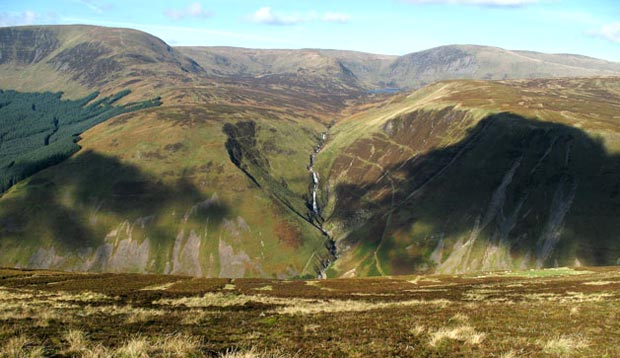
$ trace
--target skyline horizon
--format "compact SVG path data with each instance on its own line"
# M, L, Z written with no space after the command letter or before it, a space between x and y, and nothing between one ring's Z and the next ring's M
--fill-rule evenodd
M251 47L227 45L185 45L171 44L160 37L146 31L137 28L118 26L108 26L78 23L72 24L48 24L28 25L0 26L0 28L17 27L61 26L88 26L115 29L136 30L148 34L157 38L172 47L200 47L223 48L232 48L254 50L275 50L273 51L302 50L337 51L361 53L382 56L399 57L443 47L453 47L464 46L473 47L494 48L506 51L515 52L531 52L550 55L564 55L579 56L615 63L620 63L620 60L616 61L587 55L581 53L559 52L549 52L535 51L523 48L506 48L498 46L488 45L476 43L454 43L444 44L414 51L407 52L400 54L383 53L337 48L305 47Z
M42 0L8 1L0 5L0 27L35 25L60 25L77 24L137 29L160 38L171 46L223 46L260 49L332 49L398 56L442 46L457 45L475 45L493 47L516 51L532 51L550 54L574 54L620 63L620 8L611 0L593 0L586 4L577 0L391 0L383 2L345 0L335 3L324 0L299 0L291 3L281 0L223 0L168 2L162 0L122 2L118 0L59 0L53 4Z

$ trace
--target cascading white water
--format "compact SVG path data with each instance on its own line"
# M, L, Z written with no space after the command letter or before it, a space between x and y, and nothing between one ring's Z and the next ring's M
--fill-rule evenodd
M317 200L317 194L319 182L317 173L315 172L311 169L312 176L313 180L312 197L312 210L315 215L319 215L319 210Z
M310 208L312 212L312 216L310 219L321 231L327 239L326 246L332 256L321 260L317 268L318 278L322 279L326 278L326 273L327 269L337 257L337 253L335 243L330 234L323 226L321 214L321 210L318 203L319 175L314 169L314 164L316 159L316 155L322 150L327 138L327 133L322 133L318 143L310 155L308 170L311 175L312 184L311 189L311 199Z
M318 154L321 150L327 137L327 133L321 133L320 141L314 149L310 156L310 162L308 168L309 172L311 173L312 181L311 195L312 199L311 204L312 213L318 217L320 214L320 210L317 199L319 187L319 176L317 172L313 169L316 154Z

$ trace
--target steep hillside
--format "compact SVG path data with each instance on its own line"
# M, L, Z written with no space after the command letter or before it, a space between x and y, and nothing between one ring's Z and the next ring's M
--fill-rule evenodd
M297 133L314 133L319 126L300 123L285 114L258 108L240 108L220 106L185 106L164 107L116 117L83 134L82 151L70 159L17 184L0 199L0 264L27 267L49 267L75 270L129 272L152 272L232 277L249 276L270 277L315 276L323 258L330 254L325 248L323 234L305 220L303 212L297 213L287 207L305 211L304 194L307 190L307 154L314 144L312 136ZM244 150L260 157L253 168L265 174L256 181L251 180L231 160L226 145L235 137L226 126L238 127Z
M607 75L620 74L620 64L576 55L552 55L533 52L512 51L494 47L462 45L440 47L403 56L391 63L389 72L384 75L391 80L390 87L419 87L439 80L456 79L507 79L530 78L567 77Z
M63 90L67 95L73 97L86 95L94 90L112 91L130 87L137 90L142 86L148 86L152 90L152 82L171 84L188 80L189 75L201 72L201 68L193 61L180 54L161 40L143 32L127 29L104 28L93 26L74 25L76 26L32 26L0 28L0 87L4 89L13 89L23 91Z
M177 47L178 51L196 60L209 74L220 77L240 77L251 78L257 84L278 84L301 87L313 91L326 91L333 95L338 95L343 92L363 92L364 83L360 82L355 73L338 58L327 55L325 50L261 50L226 47ZM364 57L369 59L375 55L368 55Z
M547 54L523 51L512 51L494 47L466 45L453 45L439 47L402 56L390 56L348 51L310 49L296 50L264 50L222 47L180 47L176 49L194 59L210 73L220 76L257 76L261 78L277 76L302 76L325 81L327 77L337 78L350 85L358 85L368 90L391 88L414 89L439 80L456 79L501 79L591 76L620 74L620 64L577 55L563 54Z
M615 218L620 214L619 182L620 178L620 136L618 132L620 81L616 78L511 81L505 82L458 81L437 83L412 94L396 97L383 105L342 120L330 132L330 140L318 158L317 169L323 175L322 200L325 226L337 241L339 258L332 270L333 275L370 275L406 273L416 271L454 272L590 264L594 265L615 264L620 257L620 243L615 239L620 229Z
M82 150L70 159L20 182L0 197L0 264L30 267L49 267L76 270L181 273L203 276L255 276L270 277L315 276L331 253L326 247L324 234L309 222L307 202L309 188L308 157L326 126L352 97L353 91L322 91L322 82L307 87L287 81L266 82L241 78L212 80L195 64L152 36L137 31L70 26L2 29L12 35L12 53L21 52L21 37L43 33L53 40L49 52L34 56L15 56L0 68L13 76L59 76L69 81L55 88L70 91L74 83L79 85L78 95L92 86L105 92L121 86L134 89L129 98L161 95L162 107L116 117L84 133L80 142ZM117 63L120 69L90 77L80 70L94 53L80 54L88 46L105 49L92 58L93 63ZM2 88L30 88L27 83L13 82L10 77L0 80ZM49 85L39 81L31 88L40 90ZM64 57L63 52L76 55ZM184 64L193 65L195 72Z

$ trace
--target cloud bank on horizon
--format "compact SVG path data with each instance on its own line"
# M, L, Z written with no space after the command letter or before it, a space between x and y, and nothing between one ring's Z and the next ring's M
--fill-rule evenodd
M42 0L6 0L0 3L0 26L48 24L73 24L78 23L117 27L129 27L149 32L174 45L221 45L264 48L284 47L289 48L331 48L390 54L402 54L448 44L480 44L512 49L523 49L551 53L575 53L620 62L620 9L615 0L591 0L587 2L578 0L403 0L369 1L342 0L337 2L326 0L299 0L294 2L281 0L223 0L170 2L162 0L57 0L53 2Z
M274 13L271 7L266 6L259 9L247 18L251 21L259 24L276 25L295 25L313 21L319 21L337 23L346 23L350 20L350 15L342 13L326 12L322 14L316 11L312 11L302 14L282 14Z
M491 6L506 6L510 7L517 6L521 6L531 4L538 3L538 0L403 0L404 2L416 4L445 4L468 5Z

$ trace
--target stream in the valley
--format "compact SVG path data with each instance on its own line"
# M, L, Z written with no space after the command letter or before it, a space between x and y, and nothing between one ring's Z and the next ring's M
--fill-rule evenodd
M318 172L314 168L316 157L323 148L327 139L327 132L325 132L320 135L319 141L311 153L310 156L308 168L311 178L311 189L309 207L311 211L311 222L327 237L326 246L331 256L331 257L321 260L319 267L317 268L318 278L326 278L326 269L334 262L337 257L336 247L335 242L328 231L323 226L323 222L324 220L321 214L321 208L318 201L319 183L320 177Z

